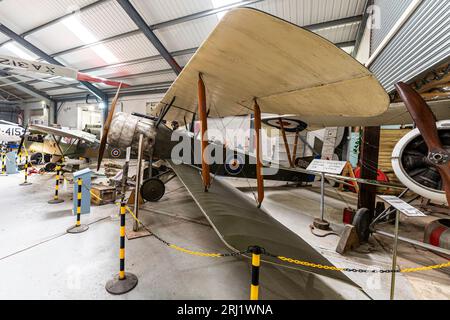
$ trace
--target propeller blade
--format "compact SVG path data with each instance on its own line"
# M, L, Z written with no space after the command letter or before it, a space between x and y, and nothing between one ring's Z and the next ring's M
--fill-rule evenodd
M429 107L419 93L418 93L408 85L402 82L395 84L396 88L417 127L421 133L428 147L429 151L436 149L442 149L442 145L438 133L436 125L436 118Z
M97 171L100 169L101 164L104 154L104 152L106 148L107 138L112 120L115 110L116 105L118 100L120 90L122 85L120 84L119 83L118 89L114 98L112 102L110 112L109 110L108 116L105 123L103 128L103 132L100 145L98 158Z
M407 84L401 82L395 85L395 86L399 94L421 134L428 148L428 159L438 170L441 176L448 204L450 204L450 157L449 152L445 150L439 136L436 124L436 118L430 108L421 96Z

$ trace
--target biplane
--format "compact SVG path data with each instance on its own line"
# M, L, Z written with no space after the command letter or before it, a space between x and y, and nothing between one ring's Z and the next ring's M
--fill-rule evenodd
M262 113L276 114L278 119L266 119L266 124L284 126L284 119L298 119L297 129L308 130L333 126L369 126L416 122L421 132L428 131L424 138L426 163L439 172L444 190L438 190L445 202L450 196L448 153L440 138L436 124L436 119L448 119L450 115L448 108L431 110L409 86L400 83L397 88L405 104L390 105L389 96L373 74L349 55L322 37L269 14L250 8L230 10L221 20L179 75L157 107L151 118L114 111L121 89L120 83L104 126L99 148L98 170L107 148L137 149L141 139L146 157L167 161L225 245L233 251L242 252L255 245L276 255L306 260L322 265L332 264L304 240L272 217L264 208L264 181L273 164L263 159L261 139ZM213 153L226 148L208 140L208 118L220 118L253 114L256 151L255 156L236 153L233 159L222 158L223 163L210 163L210 158L217 158ZM253 159L255 164L243 174L245 178L255 178L257 182L257 197L253 200L240 192L223 179L218 178L216 173L228 165L232 171L245 167ZM359 288L344 272L281 261L269 255L263 257L266 262L339 280ZM180 125L186 123L197 119L200 123L200 140L194 139L191 131L176 131L163 123L173 121ZM184 138L189 141L190 149L173 152ZM158 177L148 179L143 183L156 187L147 189L157 192ZM194 158L200 158L200 164L195 163ZM286 120L286 126L293 125ZM296 171L289 170L293 176Z
M272 164L263 162L261 139L262 112L280 115L277 119L266 119L266 125L283 126L286 118L297 119L297 124L286 122L286 126L290 126L313 129L332 126L371 126L375 125L419 122L418 113L427 116L425 128L432 130L431 138L423 136L430 153L426 157L441 173L444 181L449 179L448 154L437 136L436 121L430 109L411 88L404 84L399 84L397 88L405 103L390 106L390 98L372 73L349 55L318 35L278 18L254 9L244 8L230 11L219 23L187 64L158 105L152 120L121 113L114 115L115 99L104 127L98 162L100 168L103 151L107 145L124 148L129 147L136 148L140 136L145 136L145 148L152 157L167 160L176 174L227 247L235 251L242 251L256 244L268 252L314 261L320 264L331 264L326 259L301 238L273 218L263 207L265 170ZM207 161L211 155L211 143L207 138L208 117L220 118L253 113L256 142L256 163L254 175L257 181L257 198L253 201L222 179L215 178L216 164ZM200 122L201 135L200 142L193 141L192 157L200 154L201 165L193 165L190 154L172 152L181 139L173 139L173 131L166 126L161 126L162 121L176 121L179 125L197 117ZM267 256L265 261L337 279L355 285L344 273L298 265L289 265ZM448 110L434 110L441 119L446 119L450 115ZM450 193L450 184L443 183L448 198Z

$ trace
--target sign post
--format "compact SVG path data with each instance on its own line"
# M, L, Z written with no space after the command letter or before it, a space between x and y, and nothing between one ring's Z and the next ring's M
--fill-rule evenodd
M320 203L321 219L315 219L313 223L314 227L323 230L329 230L330 226L329 222L324 219L325 207L325 173L336 174L341 174L347 162L345 161L336 161L326 160L314 159L310 164L306 170L311 171L319 172L321 176L321 196Z
M399 198L400 197L386 195L382 195L378 197L388 204L396 209L395 227L394 234L393 254L392 263L391 287L390 294L390 300L394 300L395 288L395 280L396 274L397 256L398 243L399 229L399 223L400 213L402 213L409 217L425 217L426 215L419 210Z

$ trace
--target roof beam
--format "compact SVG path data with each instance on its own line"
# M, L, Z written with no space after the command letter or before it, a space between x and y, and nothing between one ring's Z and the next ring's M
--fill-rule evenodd
M334 20L309 25L302 27L311 31L314 31L329 28L336 27L348 24L357 23L361 22L364 16L360 15L355 15L357 16L353 16Z
M127 14L144 34L161 55L168 63L177 75L181 72L182 68L178 64L173 57L158 38L130 2L129 0L116 0L119 4Z
M243 1L223 6L216 8L203 11L188 15L177 18L149 26L153 30L164 28L178 24L179 24L193 20L202 18L235 8L246 6L260 2L265 0L250 0L248 1Z
M76 10L74 10L66 14L55 19L49 21L43 24L29 30L21 34L20 36L24 38L25 37L29 35L39 31L43 29L61 21L66 18L75 14L78 14L82 12L95 7L106 2L112 0L99 0L97 1L80 8ZM11 39L7 40L7 41L0 43L0 46L6 45L5 44L14 41Z
M203 11L189 15L162 22L157 24L151 25L148 27L152 30L156 30L181 23L186 22L216 14L234 8L246 6L259 2L266 1L264 0L253 0L251 1L244 1L220 7L213 9ZM101 44L128 37L142 33L140 29L127 32L109 37L90 44L82 45L75 47L63 50L52 54L53 57L59 56Z
M82 45L57 52L51 55L54 57L60 56L92 47L98 45L103 44L135 35L142 33L139 29L105 38L93 43ZM157 24L148 26L151 30L155 30L185 22L200 18L223 11L230 6L223 7L194 14L182 17ZM361 22L362 18L362 15L350 17L309 25L303 26L303 28L314 31L330 27L334 27L351 23ZM251 3L263 1L263 0L257 1L246 1L238 4L241 6L249 5ZM237 8L237 3L233 5Z
M3 70L0 70L0 76L1 76L6 78L0 79L0 80L5 83L27 94L35 97L41 99L45 99L51 101L53 101L51 97L49 95L42 91L38 90L35 88L27 84L22 82L18 79L14 77L11 77L11 74Z
M369 9L369 7L373 5L374 4L374 0L366 0L366 4L365 2L363 17L358 29L357 34L355 46L355 48L352 54L355 58L360 48L360 45L366 29L368 20L370 16Z
M0 32L1 32L25 48L49 63L61 66L65 66L64 65L40 49L38 48L10 29L3 24L0 24ZM108 97L99 89L90 83L82 81L80 83L84 85L89 91L100 99L107 101Z

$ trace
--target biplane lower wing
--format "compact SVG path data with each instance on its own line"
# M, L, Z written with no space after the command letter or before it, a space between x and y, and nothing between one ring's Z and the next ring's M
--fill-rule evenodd
M257 245L263 248L269 253L324 265L333 265L306 242L268 214L264 210L257 208L256 204L249 199L239 191L224 181L215 179L208 191L204 193L204 188L199 170L192 166L183 164L177 165L170 161L173 169L223 242L234 251L245 251L248 247ZM274 257L264 255L261 260L285 267L293 268L339 280L356 287L361 288L340 271L334 271L322 269L316 269L304 266L286 263Z

